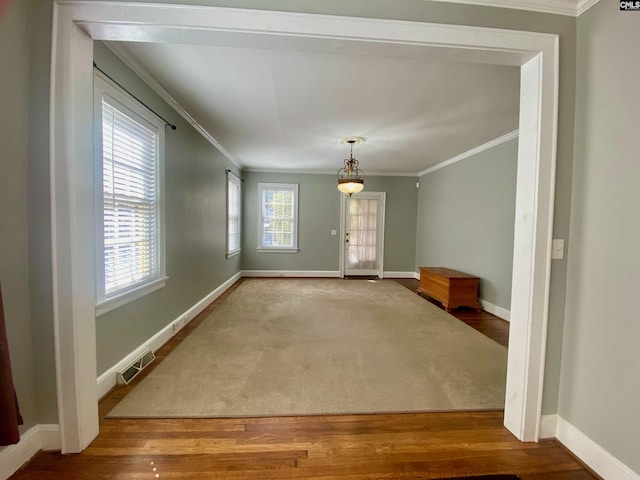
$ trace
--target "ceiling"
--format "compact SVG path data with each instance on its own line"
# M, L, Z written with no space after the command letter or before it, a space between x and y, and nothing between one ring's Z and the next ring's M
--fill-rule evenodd
M316 38L232 38L226 35L216 46L152 43L114 43L109 46L138 71L152 77L223 149L234 162L247 170L273 170L335 172L348 154L348 148L339 142L342 137L357 136L365 138L365 143L355 147L354 152L366 174L415 174L517 129L519 100L519 68L458 61L455 55L426 47Z

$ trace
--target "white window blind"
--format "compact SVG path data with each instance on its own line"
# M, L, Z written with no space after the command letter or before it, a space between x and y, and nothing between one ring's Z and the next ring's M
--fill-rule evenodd
M260 235L258 249L288 251L297 251L298 195L298 184L259 184L259 208L261 213L259 229Z
M147 127L110 103L108 97L104 96L102 102L102 162L104 287L104 298L109 297L138 285L152 280L159 276L160 268L159 248L158 131Z
M240 251L240 230L241 226L240 222L241 206L241 180L231 172L227 172L227 255L230 256Z

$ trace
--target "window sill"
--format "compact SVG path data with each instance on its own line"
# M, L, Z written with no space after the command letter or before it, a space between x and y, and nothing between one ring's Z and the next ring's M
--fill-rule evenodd
M238 255L240 254L241 250L237 250L237 251L230 252L226 254L226 258L228 259Z
M165 276L153 281L105 300L97 304L95 308L95 315L98 317L131 302L139 299L147 295L164 287L168 278Z
M294 248L270 248L258 247L257 250L258 253L298 253L300 249Z

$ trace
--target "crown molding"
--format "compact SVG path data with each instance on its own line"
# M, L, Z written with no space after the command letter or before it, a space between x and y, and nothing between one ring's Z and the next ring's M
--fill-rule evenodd
M431 1L464 4L471 5L524 10L536 12L577 17L600 0L424 0Z
M179 104L157 80L153 77L151 73L121 47L112 42L104 41L105 46L111 51L127 66L137 75L171 107L178 113L197 131L230 161L233 165L242 170L242 165L203 127Z
M266 168L255 168L245 167L243 170L244 173L257 173L280 174L302 174L325 175L330 175L335 177L336 174L336 170L308 169L288 169ZM377 176L400 177L418 177L419 174L411 172L375 172L365 172L365 177Z
M418 173L419 178L420 177L465 159L484 151L506 142L512 139L517 138L519 134L518 129L474 148L460 154L450 159L437 164Z
M578 0L577 13L578 16L582 15L585 12L601 0Z

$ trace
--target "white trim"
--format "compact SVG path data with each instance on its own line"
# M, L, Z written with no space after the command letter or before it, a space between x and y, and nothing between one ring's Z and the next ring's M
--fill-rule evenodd
M384 271L384 278L390 279L397 278L411 278L411 279L415 278L415 272L407 271Z
M397 171L391 172L369 171L367 169L366 176L367 177L375 176L380 177L387 177L385 176L392 177L418 177L418 173L412 172L405 172ZM333 173L334 177L336 174L334 171ZM365 182L366 184L366 179Z
M540 439L548 439L555 438L557 429L558 418L558 414L550 414L548 415L542 415L540 421L540 433L539 435Z
M41 450L60 450L60 431L58 425L39 425L37 424L21 435L20 441L16 444L0 448L0 480L6 480L31 459L35 455Z
M172 108L178 113L197 131L236 167L242 170L242 164L228 151L203 127L197 122L141 64L127 53L124 49L112 42L105 41L104 44L127 66L138 76L168 104Z
M374 192L365 191L354 194L357 198L367 198L379 200L380 205L377 229L379 242L377 246L378 264L378 269L363 270L359 270L359 275L376 275L381 279L385 277L384 270L384 248L386 215L386 192ZM347 202L351 197L341 193L340 218L340 234L341 238L339 256L340 267L339 274L341 279L346 275L354 275L351 273L346 273L345 258L346 227L347 219L346 214L347 208Z
M298 253L299 217L299 183L261 182L257 184L257 199L258 203L257 210L257 251L260 253L270 252L289 253ZM293 197L292 246L273 246L263 245L264 235L263 206L264 190L287 190L293 192Z
M577 12L577 16L580 16L601 0L578 0Z
M50 133L49 137L53 314L57 404L62 453L78 453L87 447L99 433L99 422L95 386L96 365L95 298L95 242L94 207L93 117L93 39L74 22L75 9L54 2L50 72Z
M311 278L317 277L320 278L339 278L340 275L338 271L305 271L283 270L245 270L241 272L244 278L279 277L288 277Z
M551 44L547 44L539 55L521 66L521 73L518 157L511 306L511 312L514 319L510 327L506 389L504 425L522 441L538 441L544 382L551 265L551 247L554 210L558 107L559 69L559 37L555 36Z
M86 320L94 317L94 264L85 260L93 257L94 240L91 185L94 171L85 160L91 157L92 40L167 42L176 41L210 45L223 33L235 34L276 35L408 44L450 49L463 53L468 61L521 66L520 127L512 300L512 322L510 334L504 424L519 439L529 441L537 439L541 409L549 299L551 236L553 216L557 133L558 72L558 35L551 34L445 24L230 8L125 2L55 1L52 46L50 111L53 304L58 402L63 452L79 452L97 435L95 322Z
M116 309L126 304L143 297L162 288L166 285L166 281L169 277L163 276L152 281L141 285L138 285L134 288L122 292L95 305L95 316L98 317L108 312Z
M242 172L257 173L288 174L308 174L329 175L336 177L336 170L310 169L288 169L266 168L257 168L245 167ZM379 176L402 177L416 177L419 175L414 172L400 172L396 171L392 172L371 172L367 171L365 176Z
M113 108L129 116L136 122L155 133L157 154L155 160L156 175L155 216L157 225L155 242L157 250L157 266L151 277L120 289L110 295L105 295L104 248L104 196L102 187L95 189L95 224L96 246L95 250L96 268L96 316L99 316L149 294L164 287L168 278L166 274L165 201L164 173L165 153L165 122L145 108L128 92L99 70L94 70L93 102L95 185L103 185L103 127L102 106L104 101Z
M578 0L425 0L432 1L452 3L474 5L489 7L505 8L530 11L570 16L578 16Z
M60 436L60 428L58 424L38 424L41 440L41 449L44 451L59 451L61 447Z
M336 176L336 171L332 170L314 169L289 169L267 168L259 168L243 167L243 173L260 173L283 174L308 174L329 175Z
M433 172L482 152L518 137L520 131L516 130L511 132L460 154L448 160L441 162L418 173L419 177Z
M502 0L425 0L431 1L463 4L514 9L531 11L578 17L601 0Z
M558 416L556 438L580 459L604 479L629 480L640 480L640 474L635 472L575 427L560 416Z
M386 216L386 192L379 192L379 201L381 202L381 206L379 214L380 216L378 228L380 229L379 242L378 248L379 254L379 278L384 278L384 262L385 240Z
M239 175L230 170L226 170L226 213L225 217L226 221L226 258L230 258L240 253L241 252L242 236L242 180ZM238 245L236 249L230 250L229 245L229 215L230 201L229 203L230 184L237 186L238 192L238 200L237 204L238 214Z
M186 325L242 277L242 272L238 272L199 301L142 344L102 374L97 379L97 398L100 399L116 386L117 382L117 372L128 366L148 350L155 352L182 329Z
M299 252L299 248L289 248L275 247L271 248L259 247L255 249L259 253L278 253L295 254Z
M504 308L491 303L483 299L479 299L484 310L508 322L510 321L511 311Z
M0 452L0 479L5 480L8 478L32 458L36 454L41 450L41 439L38 425L35 425L24 433L17 444L4 447Z
M420 280L420 272L418 271L417 270L414 274L414 278L417 280Z
M345 262L344 258L345 254L345 242L346 238L345 233L345 217L346 195L339 191L340 199L340 210L339 247L339 277L344 278L345 274L344 270L345 270L344 266Z

